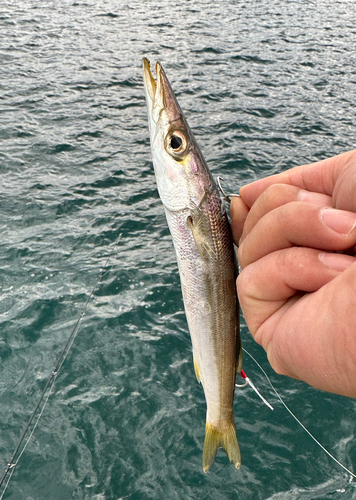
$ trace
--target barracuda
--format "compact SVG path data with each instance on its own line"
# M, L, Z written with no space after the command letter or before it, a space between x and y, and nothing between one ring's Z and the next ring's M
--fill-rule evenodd
M241 370L242 360L239 330L239 315L235 284L237 268L230 227L225 209L216 185L177 101L162 66L156 63L156 82L151 73L149 60L143 58L144 79L148 112L152 154L156 180L160 197L165 209L166 216L174 244L180 276L184 305L192 342L195 373L204 390L207 406L205 439L203 454L203 471L207 471L213 463L218 448L223 447L232 463L239 469L241 460L234 422L233 405L236 372Z

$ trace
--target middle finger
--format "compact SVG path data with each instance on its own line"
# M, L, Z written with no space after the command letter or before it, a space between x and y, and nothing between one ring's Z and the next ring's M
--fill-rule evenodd
M269 212L281 206L294 201L304 201L320 207L323 206L331 206L332 200L330 196L320 193L310 192L291 185L283 184L275 184L270 186L260 195L251 208L246 218L240 240L240 244L251 231L260 219Z
M356 243L356 213L316 206L306 202L290 202L269 212L258 221L240 245L238 252L238 261L242 268L274 251L293 246L299 246L332 251L346 250Z

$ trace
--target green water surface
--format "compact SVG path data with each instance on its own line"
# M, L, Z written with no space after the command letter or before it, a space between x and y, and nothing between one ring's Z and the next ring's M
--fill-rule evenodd
M4 498L15 500L177 500L356 499L355 485L348 475L325 455L286 412L253 362L246 356L244 369L275 408L273 413L248 389L235 393L235 418L243 465L237 472L221 450L209 474L203 474L201 465L205 420L205 402L201 386L196 381L173 248L156 188L151 159L140 58L162 61L182 107L214 175L223 175L226 191L236 192L239 186L254 179L349 150L355 145L356 35L356 10L354 1L226 1L186 0L176 3L154 0L1 0L0 9L0 471L6 465L60 353L105 262L111 257L105 274L92 299L71 352L63 366L42 419L13 476ZM242 337L244 347L258 359L289 406L322 443L347 467L356 465L355 401L317 391L303 384L272 373L262 349L254 343L243 322Z

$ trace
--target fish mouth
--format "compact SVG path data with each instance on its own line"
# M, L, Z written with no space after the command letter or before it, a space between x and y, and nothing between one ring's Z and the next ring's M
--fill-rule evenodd
M164 107L164 88L162 84L162 67L158 61L155 67L157 78L156 82L151 71L150 62L147 58L143 58L143 67L144 81L146 93L147 100L151 105L151 109L156 106L160 102Z
M143 67L144 81L146 92L151 101L154 101L157 87L156 83L151 72L150 66L150 62L147 58L143 58Z
M150 62L147 58L143 58L143 68L144 82L148 107L152 118L156 121L160 112L164 109L167 111L170 120L174 120L178 118L182 115L182 112L169 82L161 64L158 61L155 66L156 76L156 81L154 78L151 71Z

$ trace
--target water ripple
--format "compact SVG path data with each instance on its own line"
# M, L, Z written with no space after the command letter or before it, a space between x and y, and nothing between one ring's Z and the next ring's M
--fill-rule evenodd
M72 351L63 368L41 423L13 478L9 495L17 499L44 498L59 499L191 499L199 497L213 500L303 498L355 498L354 487L279 406L267 383L247 358L244 367L276 408L274 413L261 406L251 390L237 391L234 412L244 465L236 472L220 450L210 474L203 474L201 466L206 404L192 367L191 350L172 245L153 177L141 69L141 57L161 60L214 175L222 174L229 192L257 178L348 150L354 142L354 87L356 80L356 59L354 54L355 12L352 2L226 2L222 4L184 0L173 8L170 3L100 0L53 2L49 0L4 0L0 7L0 143L1 250L0 255L0 380L1 404L0 460L6 464L47 379L108 256L108 268L91 302ZM309 389L302 383L271 375L282 396L314 434L350 468L355 461L355 402ZM268 370L265 356L242 326L243 343Z

